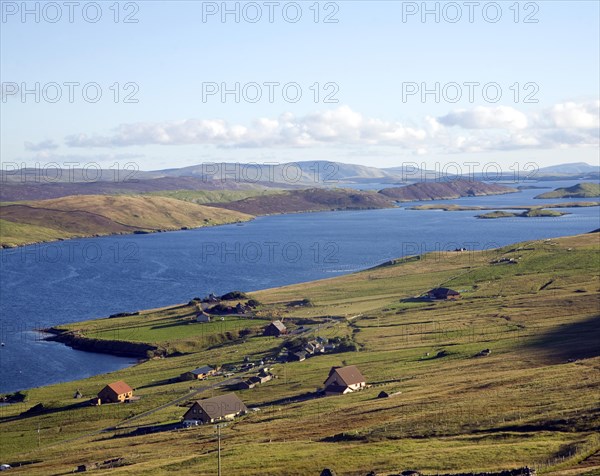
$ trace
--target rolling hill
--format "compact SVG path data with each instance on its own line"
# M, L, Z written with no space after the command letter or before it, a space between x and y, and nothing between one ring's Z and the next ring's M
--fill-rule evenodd
M457 180L456 181L440 182L425 182L413 184L404 187L386 188L380 191L379 193L398 202L449 199L454 199L462 197L492 195L514 193L519 190L505 186L475 181Z
M587 163L583 162L576 162L574 163L569 163L550 166L540 168L538 172L541 175L549 175L554 174L571 175L592 173L596 173L600 172L600 166L596 165L591 165Z
M336 210L359 210L389 208L393 207L393 203L385 197L376 193L342 189L305 189L307 190L288 191L278 194L274 194L251 197L242 200L225 203L216 203L210 205L253 215L264 215Z
M587 198L600 197L600 184L587 182L588 183L581 183L570 187L554 189L554 191L543 193L533 198L540 199L567 198Z
M0 207L0 246L15 246L50 240L88 236L163 231L231 223L248 220L253 217L239 212L208 207L166 197L85 195L65 197L56 199L4 205Z
M11 170L0 170L0 179L3 185L0 189L0 201L39 200L72 195L125 194L183 190L194 191L231 190L301 189L360 183L383 183L392 185L407 182L425 182L433 180L450 179L454 176L437 171L415 168L413 162L392 167L382 168L331 161L315 160L295 162L254 164L206 162L190 166L152 171L121 171L117 176L113 170L56 169L40 170L33 169ZM584 163L575 163L541 168L534 177L540 180L564 179L578 179L593 180L598 178L598 168ZM479 180L486 180L482 173L475 173L473 177ZM515 174L506 172L507 180Z
M277 186L268 183L264 184L238 182L234 181L224 182L207 180L197 177L160 177L162 178L140 179L118 182L108 181L86 182L27 182L23 183L7 181L0 188L0 201L42 200L74 195L131 194L152 193L166 191L222 191L267 190L272 187L277 188L294 188L281 184Z

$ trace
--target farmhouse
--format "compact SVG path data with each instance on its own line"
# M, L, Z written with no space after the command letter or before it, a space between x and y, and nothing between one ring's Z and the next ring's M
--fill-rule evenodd
M352 365L351 366L341 367L332 367L328 377L324 383L326 395L339 395L349 393L365 387L366 383L364 378L359 370L356 366Z
M133 389L129 385L122 381L117 381L106 386L98 393L98 397L99 403L116 403L129 401L133 395Z
M273 336L277 337L284 334L287 334L287 329L283 323L279 320L276 320L267 325L264 330L263 335L266 336Z
M460 298L460 293L454 290L447 288L435 288L427 292L427 296L429 299L444 300L455 300Z
M215 374L216 370L208 365L206 365L195 369L181 374L181 380L192 380L203 379L207 377Z
M239 399L235 393L228 394L197 401L192 406L183 416L184 425L188 426L211 423L223 420L230 420L247 412L247 408L243 402Z

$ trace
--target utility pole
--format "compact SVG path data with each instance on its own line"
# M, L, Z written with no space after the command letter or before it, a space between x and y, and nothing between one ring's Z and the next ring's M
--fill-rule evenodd
M218 440L218 476L221 476L221 426L217 424Z
M218 476L221 476L221 428L227 425L224 423L218 423L216 426L217 431L218 447Z

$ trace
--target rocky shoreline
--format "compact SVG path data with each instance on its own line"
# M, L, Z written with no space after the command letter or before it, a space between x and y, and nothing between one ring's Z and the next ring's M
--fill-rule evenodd
M159 347L143 343L129 342L114 340L97 339L86 337L76 332L63 330L55 328L42 329L42 331L52 335L44 339L48 341L58 342L77 350L97 353L101 353L124 357L132 357L140 359L146 359L165 355L165 350Z

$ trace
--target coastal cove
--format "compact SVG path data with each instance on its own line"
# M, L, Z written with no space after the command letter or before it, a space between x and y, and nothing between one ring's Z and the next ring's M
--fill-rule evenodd
M476 220L477 211L448 212L407 209L422 202L411 202L400 208L269 216L241 224L146 235L125 235L63 241L0 251L2 274L0 308L3 318L0 338L6 345L0 349L0 393L82 378L131 365L136 359L76 351L61 344L41 340L35 329L102 317L112 314L173 305L213 292L219 294L236 289L252 291L336 276L375 266L390 259L439 250L443 252L457 248L486 249L526 240L543 239L588 232L600 227L597 207L573 208L571 214L557 218ZM491 207L540 204L532 198L540 192L532 189L509 195L477 197L434 202ZM546 183L545 187L558 187L566 182Z

